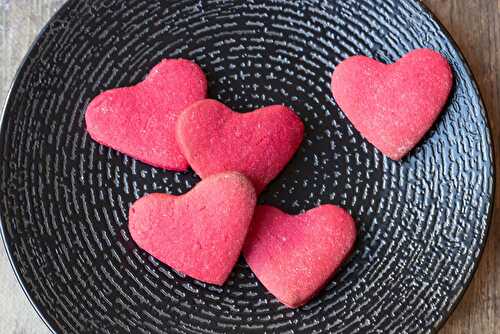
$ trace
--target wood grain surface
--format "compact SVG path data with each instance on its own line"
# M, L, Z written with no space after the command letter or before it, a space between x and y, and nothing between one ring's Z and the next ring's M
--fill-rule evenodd
M450 32L463 52L472 69L485 102L491 125L496 154L496 165L500 167L500 4L500 0L423 0ZM497 170L497 195L489 239L482 259L472 284L465 294L464 298L442 330L442 334L467 334L471 333L492 334L500 333L500 226L497 222L500 218L500 191L499 173ZM29 46L43 25L65 0L0 0L0 101L4 100L15 72ZM0 299L1 303L0 322L0 334L50 333L29 304L15 278L2 246L0 253Z

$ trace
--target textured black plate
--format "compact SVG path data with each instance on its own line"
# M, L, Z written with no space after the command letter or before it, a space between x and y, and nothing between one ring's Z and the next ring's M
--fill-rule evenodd
M449 37L417 1L357 0L247 1L69 0L40 35L20 70L6 105L1 132L0 163L1 214L4 240L20 281L37 310L52 330L65 333L421 333L432 332L445 321L472 277L486 237L493 190L492 148L484 109L467 66ZM237 110L246 111L275 102L291 105L307 124L306 140L295 159L261 199L295 214L324 202L345 205L359 222L359 240L354 255L320 296L300 310L288 310L265 291L242 260L224 288L212 287L179 275L134 246L127 229L127 209L134 200L149 192L184 193L199 180L192 173L182 174L152 168L91 141L84 129L84 111L88 101L103 90L139 82L162 57L182 57L197 60L209 77L211 95ZM452 63L456 77L455 89L448 108L423 143L401 162L390 161L364 141L337 107L329 92L330 75L336 64L351 54L364 54L389 63L417 47L429 47L441 51Z

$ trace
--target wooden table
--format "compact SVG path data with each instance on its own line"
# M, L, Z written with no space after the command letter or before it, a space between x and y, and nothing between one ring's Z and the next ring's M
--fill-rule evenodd
M422 0L448 29L461 48L472 69L480 88L489 116L496 153L496 164L500 167L500 14L500 0ZM477 273L463 300L442 330L443 334L477 333L486 334L500 333L500 226L497 222L500 218L500 183L497 176L497 195L490 236ZM0 0L0 100L3 101L16 69L30 44L43 25L65 0ZM9 334L13 333L22 334L34 333L41 334L49 332L30 306L13 275L2 247L0 254L0 297L2 308L0 315L0 333Z

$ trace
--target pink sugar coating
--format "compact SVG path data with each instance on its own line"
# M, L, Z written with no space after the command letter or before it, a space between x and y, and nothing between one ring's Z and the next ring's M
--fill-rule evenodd
M182 152L195 172L203 178L215 174L226 171L237 171L250 178L259 193L277 176L288 163L299 147L303 139L304 133L304 126L299 117L289 108L279 105L270 106L246 113L236 113L222 103L212 100L204 100L195 103L184 111L179 117L177 125L177 139Z
M386 155L394 160L399 160L415 147L429 130L446 104L453 85L453 76L449 63L440 53L427 49L419 49L409 53L394 64L386 65L364 56L356 56L349 58L337 66L332 77L332 92L337 103L358 131L370 142Z
M284 304L292 308L301 306L308 302L331 279L333 275L352 250L356 237L356 228L354 220L344 209L331 205L324 205L297 216L288 215L276 208L263 205L256 208L252 225L244 247L243 253L247 262L252 270L265 287Z
M253 213L256 203L256 193L250 181L242 175L237 173L224 173L212 176L202 181L189 192L181 196L174 196L166 194L151 194L136 201L130 209L129 216L129 229L133 239L139 246L162 262L191 277L207 283L221 285L225 282L237 260L239 256L252 219Z
M154 67L144 81L132 87L119 88L106 91L95 98L89 105L85 115L87 130L91 137L99 143L112 148L148 164L158 167L178 171L187 170L188 164L178 148L175 136L175 124L179 113L193 103L206 97L207 91L207 81L203 72L197 65L190 61L182 59L166 59Z

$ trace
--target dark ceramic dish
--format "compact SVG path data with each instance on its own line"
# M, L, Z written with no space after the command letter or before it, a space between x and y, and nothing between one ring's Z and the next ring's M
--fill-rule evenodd
M492 149L485 111L469 69L449 36L421 4L411 0L290 0L247 1L73 0L64 5L37 39L19 71L5 107L0 139L0 203L3 237L14 269L30 300L52 331L63 333L426 333L435 331L445 322L471 279L487 236L493 191ZM187 57L199 63L209 76L211 96L242 112L269 104L284 103L293 107L307 125L306 139L295 159L260 199L295 214L324 202L345 206L359 222L359 239L353 256L320 295L302 309L288 310L267 293L241 259L224 288L206 285L176 273L136 247L127 230L127 209L134 200L149 192L185 193L199 180L192 172L181 174L153 168L91 141L84 129L84 110L89 101L103 90L139 82L154 64L166 57ZM445 112L423 142L402 162L389 161L359 135L335 104L330 93L330 75L338 62L353 54L363 54L391 63L413 48L430 47L443 53L452 63L456 79L454 93Z

